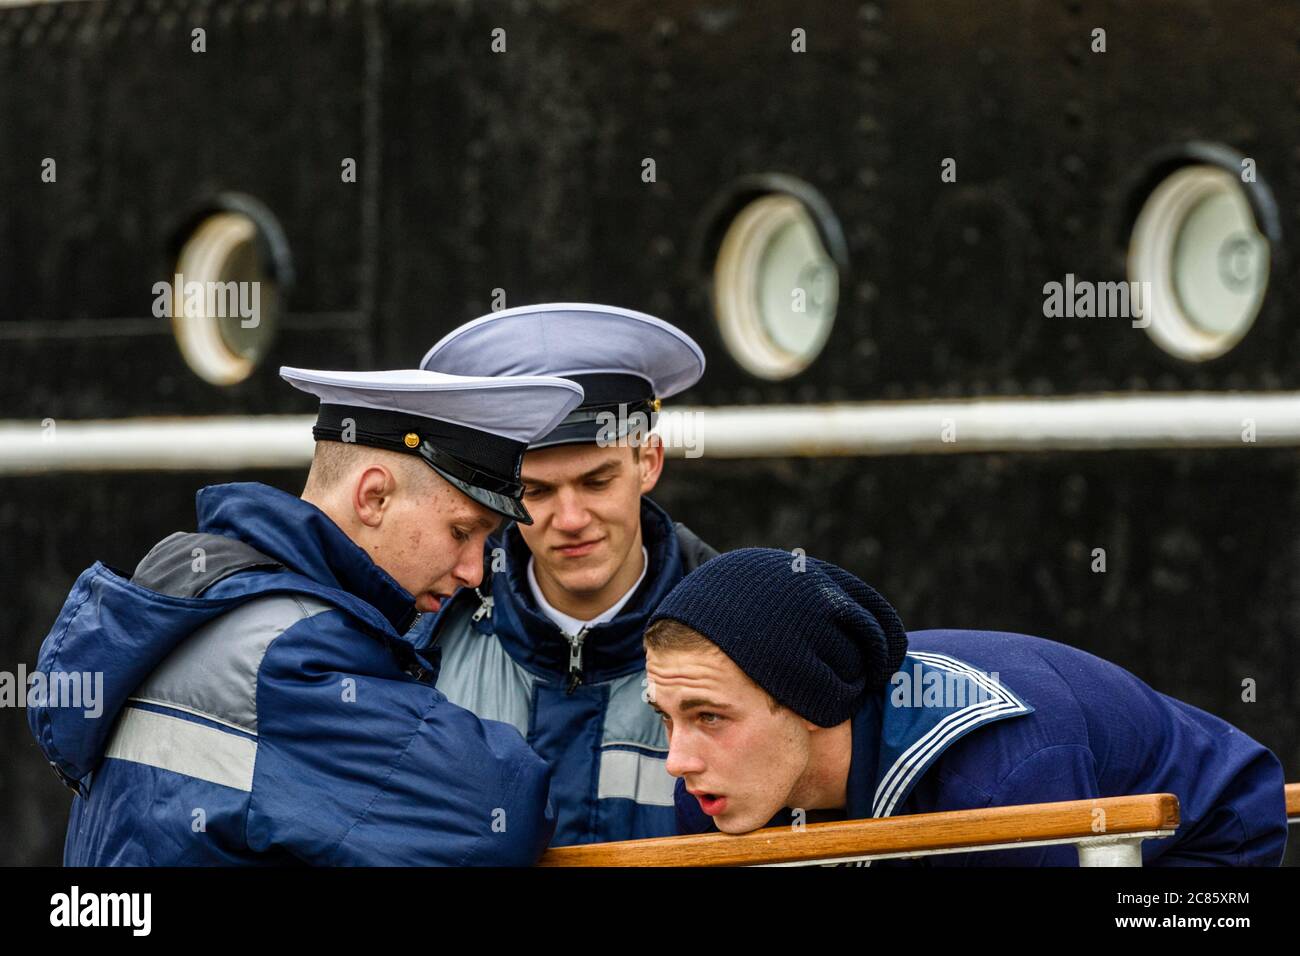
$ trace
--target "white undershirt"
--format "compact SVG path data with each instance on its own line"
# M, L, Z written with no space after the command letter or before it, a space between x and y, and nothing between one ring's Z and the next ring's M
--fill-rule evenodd
M541 611L549 618L567 635L572 636L577 634L583 627L606 622L614 618L641 584L648 570L648 554L646 548L642 546L643 568L640 576L615 604L589 621L584 621L566 614L554 608L545 598L537 581L534 570L534 558L530 555L527 567L527 577L531 591Z

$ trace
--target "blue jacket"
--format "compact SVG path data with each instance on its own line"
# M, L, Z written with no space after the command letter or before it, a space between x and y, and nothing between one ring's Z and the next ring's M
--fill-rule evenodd
M407 632L416 617L412 598L321 511L293 496L258 483L206 487L197 494L199 535L172 535L153 549L130 579L98 562L79 577L38 657L41 672L103 672L103 715L97 719L80 709L46 705L29 709L30 729L60 776L76 790L63 858L67 865L316 864L532 864L548 844L555 823L548 802L549 770L512 727L477 719L433 689L431 668L416 655Z
M585 630L581 646L581 681L571 679L571 645L565 634L537 607L525 574L530 553L517 527L510 525L486 547L504 549L504 566L478 589L462 589L442 608L426 639L441 658L437 686L452 701L485 718L512 723L553 769L551 792L558 818L554 846L671 835L676 831L672 778L665 770L667 743L662 722L642 696L647 690L642 633L650 613L687 572L716 553L646 497L641 502L642 538L650 564L638 591L612 620Z
M909 633L909 652L891 687L868 700L852 720L852 752L844 818L855 819L1169 791L1179 798L1182 821L1174 837L1143 841L1144 865L1279 865L1287 839L1283 770L1272 752L1218 717L1158 692L1121 667L1067 645L1025 635L967 630L932 630ZM881 861L875 865L970 866L1073 866L1079 863L1074 845ZM676 792L680 832L706 832L713 824L679 782ZM941 680L964 690L936 703L917 690L918 684L936 687ZM790 819L785 812L769 825L781 825ZM975 679L983 681L988 690L977 692Z

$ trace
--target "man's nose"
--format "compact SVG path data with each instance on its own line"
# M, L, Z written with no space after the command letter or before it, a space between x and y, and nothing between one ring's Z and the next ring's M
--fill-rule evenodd
M483 548L479 546L462 550L459 562L453 572L453 576L461 586L473 588L478 586L482 581L484 576L483 557Z
M677 732L670 735L668 758L666 762L666 770L672 777L682 777L688 774L697 774L703 771L704 763L689 742L689 735Z
M559 530L570 532L579 531L589 523L589 513L579 495L572 490L564 489L557 493L557 507L552 517L552 525Z

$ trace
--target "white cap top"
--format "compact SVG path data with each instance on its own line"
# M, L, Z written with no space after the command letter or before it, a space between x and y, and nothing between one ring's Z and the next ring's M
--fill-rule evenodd
M323 403L397 412L447 422L527 444L550 430L583 400L583 389L570 380L556 377L523 376L513 377L464 376L414 369L363 372L315 370L281 367L280 376L296 388L316 396Z
M539 375L550 376L635 375L647 381L655 397L667 398L688 388L701 378L706 363L701 349L689 336L663 320L632 310L590 303L548 303L511 308L475 319L448 333L427 352L421 362L421 368L466 375Z

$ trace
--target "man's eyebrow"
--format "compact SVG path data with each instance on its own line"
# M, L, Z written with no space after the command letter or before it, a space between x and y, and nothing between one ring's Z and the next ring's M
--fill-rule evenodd
M693 698L682 701L681 710L685 712L701 708L707 708L711 710L722 711L731 709L729 705L715 702L702 698ZM659 707L655 701L646 701L656 713L667 716L666 712Z
M608 461L578 476L576 480L581 481L601 476L606 473L620 470L622 466L621 461ZM554 487L551 483L524 475L521 480L524 484L537 489L548 490Z
M621 469L622 462L618 460L608 461L592 469L580 476L580 480L589 479L603 474L604 473Z
M480 515L476 516L466 515L462 515L457 520L474 527L481 527L486 528L490 533L499 527L502 520L500 516L490 516Z
M711 701L704 698L690 698L682 701L679 708L684 712L703 707L706 707L712 710L726 710L731 708L727 704Z

